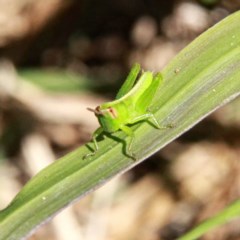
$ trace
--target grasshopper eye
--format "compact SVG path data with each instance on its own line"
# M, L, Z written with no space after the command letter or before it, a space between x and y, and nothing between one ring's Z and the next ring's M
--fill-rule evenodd
M117 113L115 109L111 107L109 107L108 110L109 113L111 114L112 118L117 118Z

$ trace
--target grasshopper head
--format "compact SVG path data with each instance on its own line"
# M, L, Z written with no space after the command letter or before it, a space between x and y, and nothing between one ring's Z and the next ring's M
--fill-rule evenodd
M91 111L92 113L93 111L97 118L98 117L105 117L109 118L108 117L113 119L117 118L117 114L115 109L111 107L108 107L104 109L101 109L100 105L99 107L98 105L95 109L87 108L87 110Z
M119 129L119 125L117 117L117 112L115 108L109 106L105 107L99 106L94 109L88 108L89 111L94 112L95 116L97 117L100 124L104 131L109 132L114 132L118 130Z

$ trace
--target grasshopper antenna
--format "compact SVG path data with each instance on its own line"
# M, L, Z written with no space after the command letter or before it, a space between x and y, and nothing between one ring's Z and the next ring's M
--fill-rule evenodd
M103 112L99 111L99 107L95 108L97 109L87 108L87 110L94 113L98 115L102 115L102 113Z

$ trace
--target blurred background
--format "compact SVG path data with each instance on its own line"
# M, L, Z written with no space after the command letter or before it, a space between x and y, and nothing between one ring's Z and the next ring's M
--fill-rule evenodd
M116 0L95 1L91 0L50 0L46 1L34 0L0 0L0 209L5 207L29 179L50 163L90 140L91 133L97 128L98 124L94 115L86 110L87 106L93 108L100 103L113 99L116 92L123 82L132 64L138 62L147 70L159 71L183 48L204 31L228 15L240 9L240 0L204 0L198 1ZM205 218L209 217L240 196L240 99L238 98L209 116L192 129L146 161L125 174L112 180L107 184L60 213L52 220L43 226L29 239L34 240L124 240L128 239L149 240L173 240ZM240 221L236 220L205 235L202 239L206 240L217 239L240 239Z

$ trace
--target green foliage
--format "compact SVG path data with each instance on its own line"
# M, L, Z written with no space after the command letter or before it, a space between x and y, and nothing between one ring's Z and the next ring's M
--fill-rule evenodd
M197 226L197 227L190 231L185 235L178 239L181 240L192 240L196 239L201 236L209 230L210 230L227 222L231 219L233 219L237 217L240 217L240 200L237 200L229 206L227 207L215 216L205 221Z
M81 76L69 71L65 71L57 69L48 69L44 70L36 69L23 69L18 72L18 73L20 77L23 77L23 79L32 83L44 89L50 91L59 92L77 92L82 91L91 87L91 81L85 77Z
M164 82L156 94L151 106L151 110L162 126L172 122L176 127L159 131L145 122L131 127L136 137L133 148L138 160L134 161L123 154L122 149L122 142L116 142L109 138L99 143L100 148L96 155L90 159L82 160L83 156L89 152L88 148L84 146L63 157L39 173L25 186L8 207L0 212L0 240L18 239L29 234L32 230L55 214L62 208L78 198L86 194L118 174L123 172L137 164L172 141L221 105L239 95L240 91L240 30L239 26L240 18L240 11L222 21L195 40L179 54L162 72ZM123 132L113 134L125 142L128 138Z

